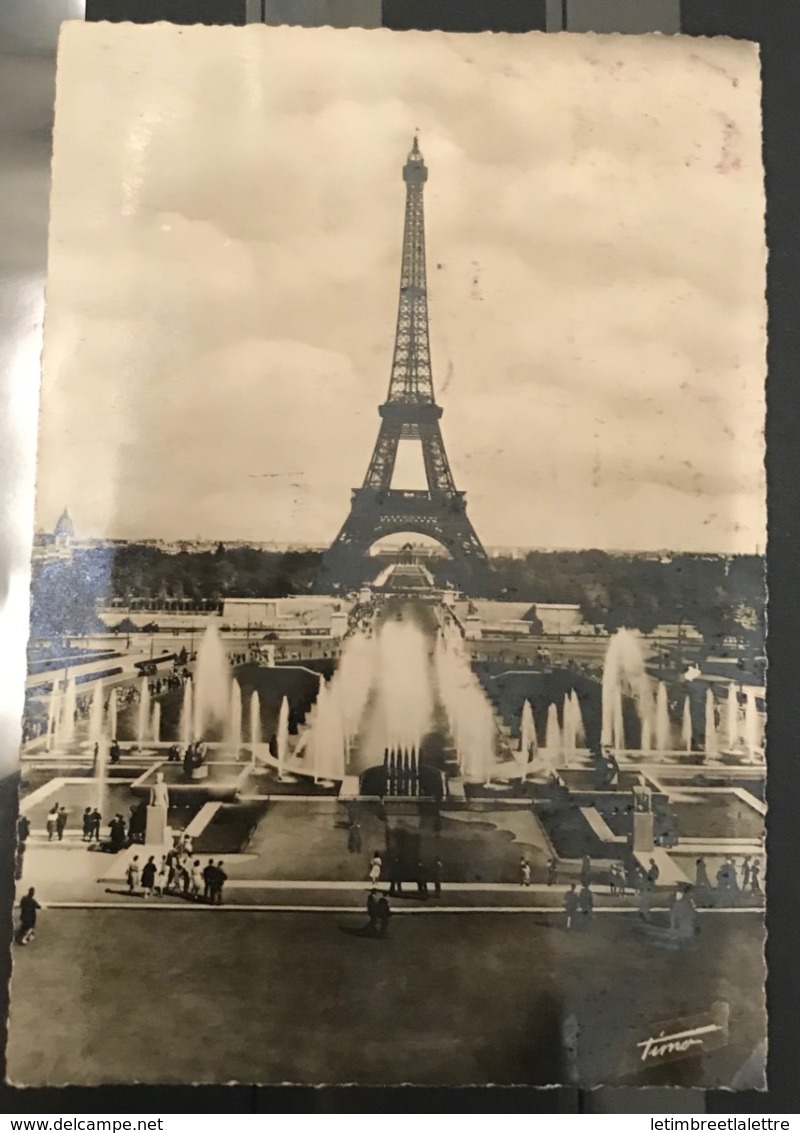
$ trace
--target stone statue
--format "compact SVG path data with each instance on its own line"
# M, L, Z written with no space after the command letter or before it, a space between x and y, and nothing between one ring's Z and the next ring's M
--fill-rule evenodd
M650 813L652 810L652 792L646 787L637 786L633 789L634 811L640 813Z
M154 807L162 807L166 809L169 807L169 791L167 785L164 780L163 772L159 771L156 775L156 781L150 792L149 806Z

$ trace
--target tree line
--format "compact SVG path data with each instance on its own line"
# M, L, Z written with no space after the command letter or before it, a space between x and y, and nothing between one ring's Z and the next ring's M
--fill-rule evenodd
M531 551L522 557L498 556L491 561L497 596L515 602L572 603L579 605L585 621L613 630L623 626L648 633L664 623L696 627L708 641L730 635L757 647L764 639L764 559L755 555L726 556L675 554L658 558L590 550L553 552ZM98 607L141 601L154 607L172 600L196 607L216 608L227 598L266 598L306 594L313 588L321 563L321 553L308 551L277 552L245 547L228 548L220 543L214 551L171 554L156 547L132 544L117 547L77 549L72 560L35 564L31 600L31 627L34 638L97 632L104 627L97 614ZM446 562L430 559L429 566L436 577L447 570Z

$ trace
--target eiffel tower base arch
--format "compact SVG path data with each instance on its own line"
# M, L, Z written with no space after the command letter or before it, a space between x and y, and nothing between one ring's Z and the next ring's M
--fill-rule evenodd
M488 559L467 515L463 492L450 495L421 491L381 490L362 488L353 491L351 510L338 536L324 557L318 587L323 590L352 590L372 580L376 569L369 556L370 547L379 539L398 533L413 533L431 538L447 550L451 558L450 581L454 587L472 596L489 596L493 590Z

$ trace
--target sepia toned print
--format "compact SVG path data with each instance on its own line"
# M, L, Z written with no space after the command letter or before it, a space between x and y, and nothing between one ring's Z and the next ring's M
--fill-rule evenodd
M748 43L652 37L521 36L67 24L60 48L28 673L23 733L9 1075L15 1083L186 1082L754 1086L764 1065L764 504L765 258L757 48Z

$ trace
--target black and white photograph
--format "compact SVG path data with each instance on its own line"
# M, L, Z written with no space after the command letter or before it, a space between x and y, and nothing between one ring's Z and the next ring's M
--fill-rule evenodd
M8 1077L14 1085L186 1084L644 1086L750 1089L765 1060L765 499L766 259L758 46L721 38L65 23L59 46L28 653L20 776Z

